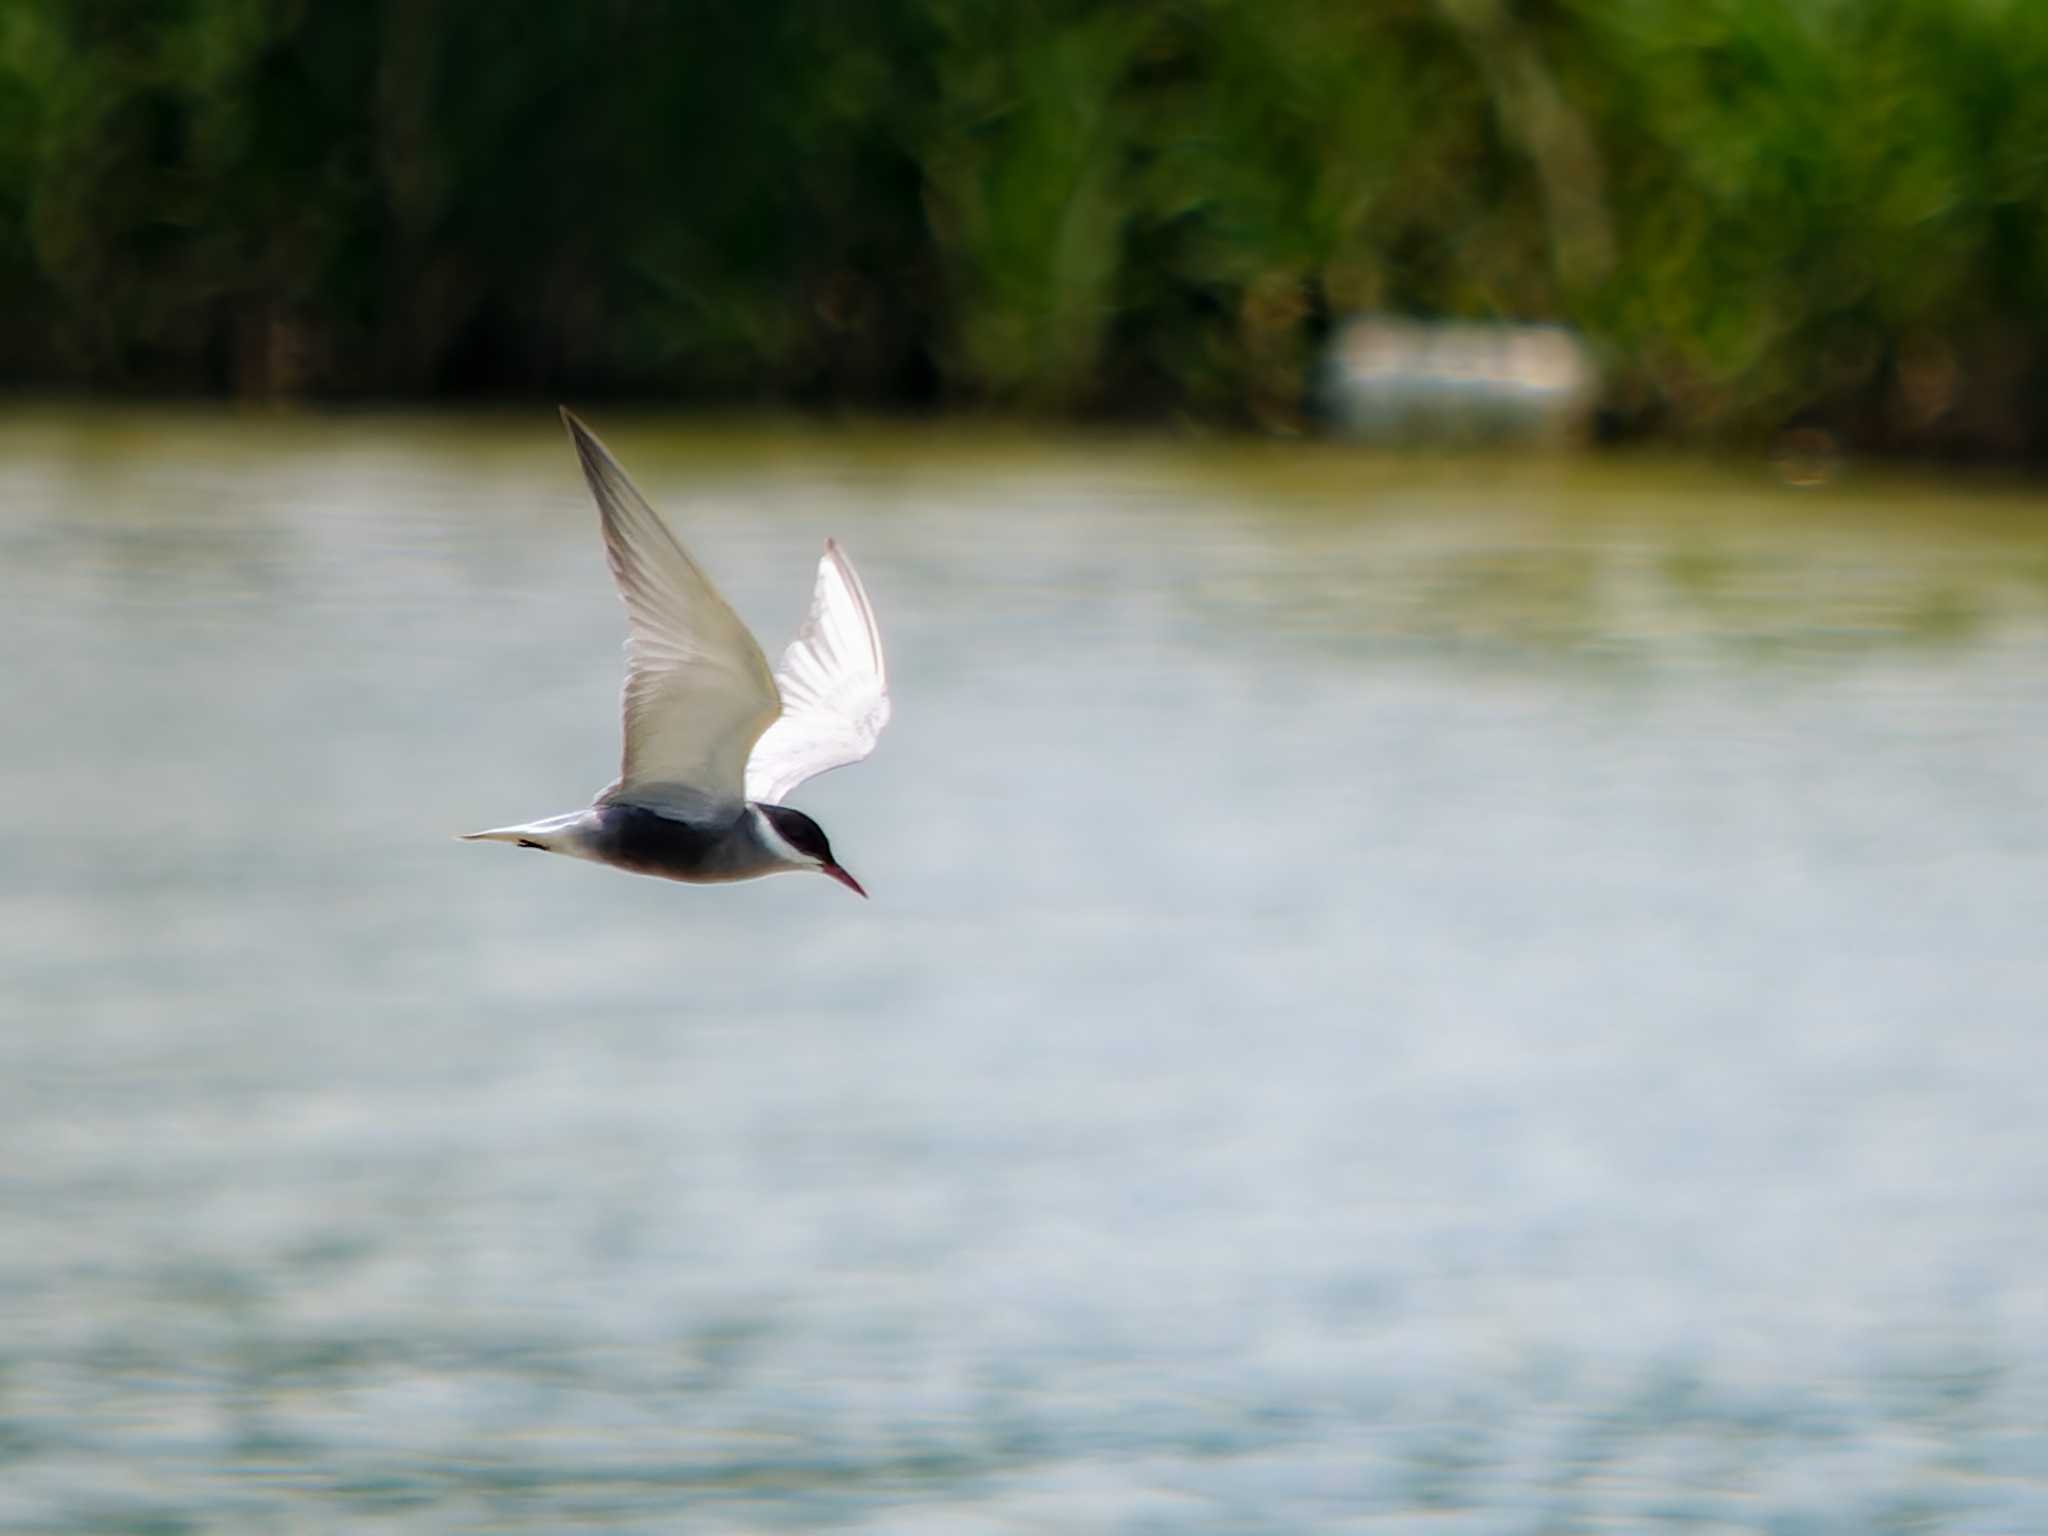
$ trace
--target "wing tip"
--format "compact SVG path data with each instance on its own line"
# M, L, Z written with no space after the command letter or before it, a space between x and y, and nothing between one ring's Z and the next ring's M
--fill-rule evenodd
M828 565L838 572L848 585L857 595L864 596L859 576L846 552L835 538L828 537L825 541L821 564Z
M651 519L661 530L661 536L673 543L673 536L645 504L639 492L602 440L567 406L558 407L589 491L597 506L604 529L608 559L619 559L616 531L624 521L639 522ZM636 503L647 513L645 519L632 515Z
M577 414L564 404L558 407L560 418L582 463L586 466L601 462L608 454L599 438Z
M828 537L825 546L825 559L840 575L857 610L875 671L886 692L886 666L878 621L863 581L850 558L834 538Z

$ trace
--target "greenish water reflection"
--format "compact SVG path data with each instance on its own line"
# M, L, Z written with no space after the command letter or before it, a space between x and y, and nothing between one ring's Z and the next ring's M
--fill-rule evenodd
M818 539L837 534L859 558L891 644L898 717L875 760L803 792L876 900L793 879L702 892L451 841L456 830L573 804L610 776L619 625L572 462L550 419L64 414L0 419L0 794L16 811L0 873L0 1530L1118 1530L2024 1530L2047 1526L2048 1178L2040 999L2048 993L2048 502L2026 489L1864 476L1801 492L1741 470L1665 464L1376 459L1334 449L595 419L771 646L799 616Z

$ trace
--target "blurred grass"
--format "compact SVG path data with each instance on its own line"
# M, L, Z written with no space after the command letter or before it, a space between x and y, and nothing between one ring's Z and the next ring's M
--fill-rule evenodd
M644 395L730 403L988 408L1049 415L1180 416L1293 430L1303 422L1311 360L1333 317L1358 310L1567 320L1590 335L1608 366L1612 431L1707 440L1756 439L1799 425L1859 446L1959 455L2028 457L2048 446L2042 376L2048 317L2048 10L2026 0L1385 0L1051 0L1028 6L973 0L546 3L508 12L481 0L8 0L0 20L0 377L15 387L285 396Z

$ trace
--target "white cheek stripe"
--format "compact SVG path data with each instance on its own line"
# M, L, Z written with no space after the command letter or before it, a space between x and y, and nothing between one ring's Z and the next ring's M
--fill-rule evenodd
M798 851L780 834L770 818L757 809L749 807L764 841L775 854L788 863L800 867L822 867L822 862Z

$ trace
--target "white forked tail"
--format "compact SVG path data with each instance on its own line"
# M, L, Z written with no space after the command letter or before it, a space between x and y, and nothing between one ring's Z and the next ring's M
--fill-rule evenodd
M458 834L459 840L470 841L496 841L517 844L527 844L544 847L537 834L538 828L516 826L484 830L467 834Z
M461 841L495 841L559 852L577 853L581 852L576 835L589 812L579 811L523 824L497 828L459 835Z

